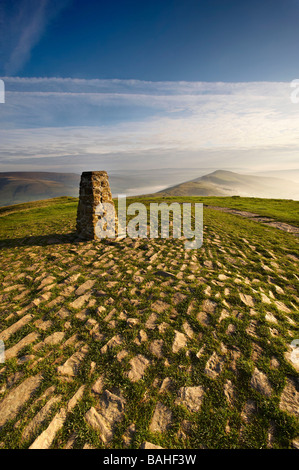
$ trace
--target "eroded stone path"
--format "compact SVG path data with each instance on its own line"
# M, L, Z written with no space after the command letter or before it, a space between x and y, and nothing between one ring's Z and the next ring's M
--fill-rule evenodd
M1 327L0 338L5 344L6 362L0 365L0 446L11 448L92 448L107 447L160 448L299 447L294 425L299 414L298 359L293 341L298 338L298 259L292 250L288 251L286 238L284 256L270 240L260 240L252 235L236 237L232 232L219 230L211 224L205 227L204 246L197 251L186 251L182 240L131 240L70 243L2 249Z
M229 213L250 219L268 226L273 227L286 232L291 233L296 236L299 236L299 228L293 225L283 222L282 222L270 217L262 216L260 214L254 213L248 211L240 210L235 209L209 205L205 205L206 207L214 210L218 210L224 212Z

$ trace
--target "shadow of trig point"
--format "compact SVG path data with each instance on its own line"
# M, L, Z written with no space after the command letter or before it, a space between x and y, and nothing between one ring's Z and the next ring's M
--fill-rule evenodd
M106 233L106 237L114 238L116 237L114 230L110 230L110 227L116 228L117 222L114 205L108 179L108 175L106 171L92 171L88 172L83 172L81 176L76 228L78 237L84 240L96 240L104 237L98 237L100 224ZM112 214L111 211L107 211L107 206L114 209Z

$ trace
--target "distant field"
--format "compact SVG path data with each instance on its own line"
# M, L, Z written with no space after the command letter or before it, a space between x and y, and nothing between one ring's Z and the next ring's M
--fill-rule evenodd
M17 236L37 236L52 233L68 233L69 230L74 232L77 212L78 198L70 197L58 197L58 198L29 202L0 208L0 218L1 222L0 231L0 236L3 240L4 237L13 238ZM133 202L141 202L145 204L148 209L151 202L159 203L164 202L168 203L177 202L181 203L188 202L192 203L199 202L209 206L214 206L225 207L254 212L263 216L271 217L294 225L299 226L299 202L290 200L248 198L222 197L188 197L184 198L178 197L154 197L150 198L138 197L127 197L127 205ZM218 219L234 217L232 218L237 221L241 218L230 214L220 214L209 208L203 208L206 215L213 213ZM256 227L260 225L251 221L247 222L254 225L257 231L265 229ZM282 234L278 230L270 229L274 231L278 236ZM117 199L114 199L115 205L117 211ZM244 221L241 223L248 223Z
M140 202L145 200L148 202L157 202L158 199L164 202L201 202L207 205L218 206L253 212L263 216L272 217L280 221L299 226L299 201L280 199L249 198L245 197L192 197L154 197L150 198L146 197L139 197Z
M251 198L245 197L199 197L195 196L181 197L159 197L134 196L126 198L128 202L135 201L145 202L147 204L151 202L158 202L159 199L162 202L201 202L205 204L255 212L261 215L275 218L288 223L299 224L299 201L280 199ZM0 207L0 215L12 212L42 207L47 207L59 204L64 204L76 206L78 202L78 198L68 196L24 203L11 205L11 206ZM114 198L115 202L117 202L117 198Z
M75 229L75 223L78 199L73 197L61 197L57 198L19 204L0 208L0 217L1 223L0 234L1 238L18 236L22 236L26 233L32 235L41 235L49 232L50 227L55 232L60 233L67 228L71 229ZM290 200L266 199L253 198L215 197L165 197L155 198L131 197L127 199L127 204L134 202L143 202L147 207L152 202L177 202L181 203L186 202L201 202L208 205L225 207L254 212L264 216L272 217L276 219L299 227L299 202ZM114 200L117 208L117 199Z
M68 230L75 230L75 224L78 198L69 197L56 198L19 204L0 208L0 218L1 222L0 231L0 236L2 240L18 237L27 236L39 236L48 233L67 233ZM187 198L176 197L154 198L132 197L127 199L127 204L134 202L142 202L148 207L151 202L177 202L181 203L186 202L201 202L208 205L225 207L254 212L264 216L272 217L276 219L299 227L299 202L295 201L271 199L219 197L185 197ZM117 199L114 200L117 208Z

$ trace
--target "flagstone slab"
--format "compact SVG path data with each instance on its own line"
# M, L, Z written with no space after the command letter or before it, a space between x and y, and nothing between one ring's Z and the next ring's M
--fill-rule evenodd
M171 410L161 402L158 402L155 408L155 409L149 428L150 432L156 433L155 432L161 433L166 432L169 428L172 422L173 416Z
M25 325L29 323L34 317L32 314L27 314L19 320L14 323L9 327L0 333L0 340L5 341L7 341L10 337L12 335L18 331Z
M272 392L272 387L266 375L262 372L255 368L250 383L253 388L262 394L266 396L270 396Z
M118 395L114 394L107 390L105 390L97 408L91 407L85 415L85 419L88 424L94 429L99 431L102 442L105 444L111 441L113 437L113 432L116 424L121 421L124 417L126 400Z
M198 412L200 409L203 401L204 395L204 388L201 386L194 386L192 387L181 387L178 392L178 397L175 401L175 405L182 405L186 407L190 412Z
M81 362L83 361L89 349L87 345L85 345L78 351L73 354L63 365L58 367L57 371L59 375L74 376L76 376L79 370Z
M50 413L53 406L61 400L61 396L60 395L50 398L48 401L42 408L28 424L27 424L22 433L22 440L26 440L28 439L39 429Z
M175 353L179 352L180 349L184 348L187 344L187 340L186 336L182 333L176 330L175 331L175 335L172 347L172 352Z
M33 333L30 333L17 343L6 351L5 354L6 359L9 359L17 356L20 351L25 347L34 342L39 336L40 335L36 332L31 332Z
M136 382L140 380L144 375L147 368L150 364L150 361L143 356L144 355L139 354L130 360L129 362L131 366L131 370L127 373L128 378L133 382Z
M207 362L204 371L206 375L213 379L216 379L217 377L221 372L223 368L223 364L224 362L223 358L219 356L216 352L214 352Z
M0 403L0 428L9 420L15 419L22 408L26 403L33 395L40 385L43 379L43 375L39 374L38 375L32 376L26 379L19 385L11 391L3 399Z
M286 380L286 384L281 395L279 407L282 411L285 411L294 416L299 417L299 386L297 378L291 378Z

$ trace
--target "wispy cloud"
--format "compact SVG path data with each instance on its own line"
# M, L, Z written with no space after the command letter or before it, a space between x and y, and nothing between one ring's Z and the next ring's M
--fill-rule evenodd
M298 166L299 135L299 104L292 103L290 97L290 83L265 82L237 83L172 82L146 82L134 80L85 80L81 79L4 77L6 88L6 103L0 107L0 145L1 149L0 168L8 169L16 165L62 169L70 171L103 167L107 169L120 168L196 167L205 166L264 169L293 168Z
M0 11L2 28L1 39L3 49L2 53L5 58L4 63L4 73L10 76L12 76L19 72L29 59L33 48L37 45L50 21L59 14L59 13L69 2L69 0L25 0L16 2L9 0L3 0Z

